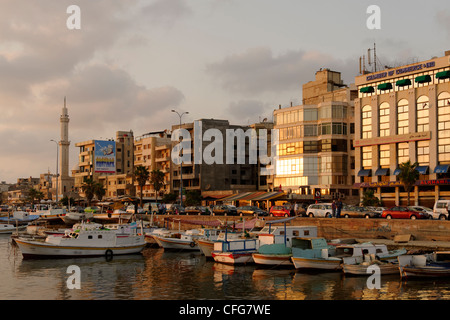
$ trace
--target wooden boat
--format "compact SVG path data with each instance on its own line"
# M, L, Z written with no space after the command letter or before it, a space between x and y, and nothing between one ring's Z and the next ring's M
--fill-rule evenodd
M94 213L92 212L67 212L66 215L62 216L61 218L64 222L66 224L70 225L91 219L93 219Z
M2 222L7 224L22 225L26 225L31 222L37 220L39 217L39 215L30 215L28 212L24 211L14 211L12 215L13 216L8 216L0 217L0 223Z
M1 223L0 226L0 234L9 234L13 233L17 231L21 231L27 228L27 226L25 225L19 226L15 226L12 224Z
M61 218L67 214L67 210L63 208L49 208L51 209L38 211L37 210L36 214L39 215L39 220L47 221L48 222L52 222L61 221Z
M228 239L224 241L218 241L214 243L214 249L212 252L212 256L214 261L222 263L235 265L236 264L243 264L252 263L253 259L252 254L257 252L257 238L251 238L249 239L236 239L230 240Z
M138 253L144 248L146 244L143 236L135 233L120 232L116 230L111 230L80 224L76 230L69 229L63 236L59 235L48 235L44 241L33 239L27 239L19 237L14 240L18 245L24 258L43 258L66 257L87 257L102 256L111 257L114 255L118 255Z
M340 270L341 266L340 265L342 261L340 258L334 257L336 248L333 246L328 244L325 238L317 237L310 238L293 238L292 247L292 255L291 260L296 269L307 270Z
M111 212L105 211L106 212L93 213L93 219L96 221L103 222L107 222L111 223L112 222L125 223L129 221L133 215L133 213L130 213L122 209L116 209Z
M290 218L281 220L285 225L283 226L274 226L264 227L258 235L259 243L258 252L253 253L253 259L256 264L268 266L293 266L293 263L291 259L292 255L292 242L294 237L304 237L306 236L317 237L317 226L286 226L286 221L293 220ZM273 221L270 223L278 223L281 221Z
M375 269L382 275L398 274L399 270L399 265L395 262L389 262L381 261L376 258L374 254L369 254L371 255L366 255L360 259L358 263L349 264L349 263L342 263L343 272L348 275L359 275L366 276L372 273L372 269Z
M201 252L205 257L209 259L213 259L212 255L212 251L214 251L214 243L218 242L219 241L225 241L226 236L228 240L239 239L244 238L246 237L243 237L242 233L220 231L220 232L215 240L202 237L203 238L194 239L197 244Z
M196 240L200 239L213 240L217 239L220 232L220 230L215 228L200 228L188 230L184 232L169 232L163 233L159 235L153 235L153 237L159 245L161 247L165 249L188 250L194 250L198 251L200 249Z
M429 278L450 277L450 251L437 251L432 254L426 255L403 255L398 257L399 267L400 274L402 278L413 278L417 277L424 278Z

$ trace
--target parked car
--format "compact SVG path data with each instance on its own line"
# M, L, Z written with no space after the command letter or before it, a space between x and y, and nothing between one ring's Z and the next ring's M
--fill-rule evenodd
M244 215L263 216L267 216L268 214L268 212L256 206L242 206L237 208L237 214L240 215Z
M428 219L429 217L428 213L424 212L415 211L410 209L408 207L396 206L395 206L387 210L384 210L382 214L382 218L391 219L391 218L406 219Z
M215 205L213 208L213 215L237 215L237 210L235 206L231 205Z
M190 214L205 215L209 215L210 213L210 211L208 207L204 206L189 206L185 208L185 210L186 214Z
M127 205L126 212L129 213L135 213L135 205L129 205L128 207ZM139 214L145 213L144 212L142 208L138 206L137 211L138 215Z
M291 216L291 210L283 206L272 206L269 212L271 216L282 216L287 217Z
M317 204L313 204L309 206L306 212L306 216L311 217L327 217L331 216L332 212L332 204L330 203L319 203Z
M381 216L381 212L379 212L372 210L367 209L369 208L354 206L344 206L341 211L341 217L348 218L367 218L365 219L372 218L380 218Z
M434 219L445 220L449 220L448 207L450 204L450 200L439 200L434 204L433 211L433 215L432 215Z
M428 216L429 219L433 219L433 209L427 207L421 206L409 206L408 208L411 210L421 212L425 212L429 215Z

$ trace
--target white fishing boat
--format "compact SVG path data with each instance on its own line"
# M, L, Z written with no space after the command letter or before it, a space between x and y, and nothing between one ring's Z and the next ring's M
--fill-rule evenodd
M214 261L222 263L235 265L236 264L243 264L252 263L253 259L252 254L257 252L258 238L250 238L248 239L233 239L231 240L227 239L223 241L218 241L214 243L214 249L212 252L212 256Z
M18 226L11 224L0 223L0 234L9 234L13 233L17 231L21 231L26 229L27 227L26 225Z
M40 258L63 257L85 257L102 256L111 257L114 255L118 255L138 253L144 248L146 244L143 236L136 233L132 233L125 231L111 230L97 227L93 225L79 224L76 228L67 230L64 235L48 235L44 241L35 240L18 237L15 241L18 245L24 258Z
M89 219L93 219L94 213L92 212L70 212L70 211L60 218L64 221L65 224L72 225L79 222L88 220Z
M29 223L38 219L40 215L30 215L29 212L23 211L14 211L12 215L4 216L5 217L0 217L0 223L12 224L17 225L25 225Z
M215 240L202 237L195 240L199 248L203 255L207 258L213 258L212 255L212 251L214 251L214 243L215 243L219 241L225 241L225 236L229 240L239 239L243 237L241 233L220 231L216 239Z
M183 250L200 250L198 245L195 240L201 238L209 238L212 240L216 239L219 233L218 229L193 229L183 232L166 232L159 235L152 235L160 247L170 250L170 249Z
M44 210L36 211L36 214L39 215L39 220L42 220L50 222L57 221L61 221L62 217L66 215L67 214L67 210L63 208L51 208L47 210Z
M399 267L400 274L402 278L431 278L450 277L450 251L437 251L433 253L426 255L403 255L398 257Z
M94 213L92 218L96 221L108 222L112 222L125 223L129 221L133 215L134 214L128 212L123 209L116 209L111 212L104 212Z

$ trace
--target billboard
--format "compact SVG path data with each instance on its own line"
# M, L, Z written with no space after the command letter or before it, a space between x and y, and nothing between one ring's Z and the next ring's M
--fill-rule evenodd
M105 141L95 140L94 157L94 164L95 172L102 173L116 173L116 146L115 141Z

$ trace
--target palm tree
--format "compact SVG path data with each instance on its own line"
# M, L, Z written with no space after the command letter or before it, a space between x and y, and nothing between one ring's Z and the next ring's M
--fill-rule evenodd
M88 204L89 207L91 202L91 201L94 196L96 188L97 188L96 185L97 184L93 179L89 178L87 178L84 182L82 186L81 185L82 190L85 194Z
M407 161L399 165L400 172L398 176L400 181L403 183L404 188L407 193L407 199L408 207L410 204L410 192L414 186L416 181L419 177L419 173L416 169L418 165L418 163L416 162L412 164L410 160Z
M94 193L99 201L101 201L103 197L106 193L106 189L104 187L102 183L98 182L96 182L94 188Z
M35 201L36 200L38 200L39 203L44 197L44 193L36 189L32 188L31 187L28 191L28 197L34 207Z
M143 188L145 185L150 176L149 170L145 167L141 165L139 165L135 167L135 169L134 174L140 188L140 205L142 208L143 204L143 199L142 201L143 195Z
M150 182L153 187L154 191L155 190L156 199L156 203L157 201L158 194L161 189L164 185L164 173L158 169L154 170L152 170L150 176Z

